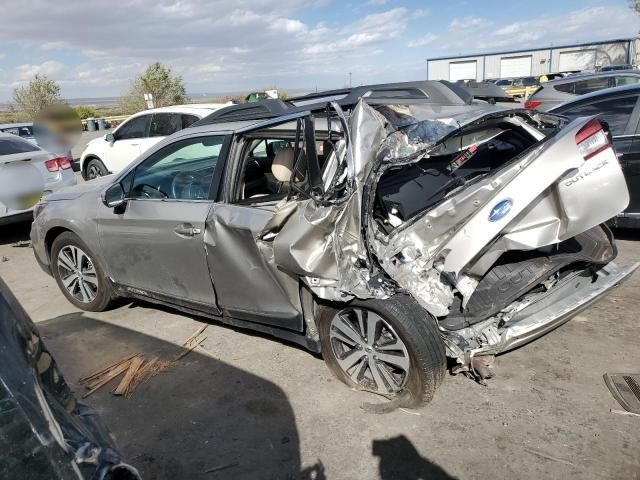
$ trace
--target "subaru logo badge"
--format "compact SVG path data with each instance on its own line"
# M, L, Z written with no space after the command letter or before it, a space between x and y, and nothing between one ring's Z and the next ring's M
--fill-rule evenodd
M495 222L502 219L508 214L512 207L513 203L512 199L506 199L497 203L491 210L489 217L489 222Z

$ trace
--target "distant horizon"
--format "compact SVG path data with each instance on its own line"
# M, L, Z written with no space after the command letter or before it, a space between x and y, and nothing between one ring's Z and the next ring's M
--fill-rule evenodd
M3 103L11 102L13 89L28 82L35 74L45 74L60 85L63 98L84 100L116 97L129 90L130 85L151 63L160 62L182 78L188 91L221 94L225 92L249 92L277 85L292 91L334 88L351 83L355 85L396 82L426 79L426 59L479 52L507 51L591 42L638 36L640 16L630 8L627 0L539 0L532 9L507 0L490 2L402 0L353 0L345 3L332 0L262 0L258 2L211 2L200 0L158 2L151 0L131 2L71 2L53 3L46 0L32 0L28 8L4 9L0 18L0 98ZM73 28L51 28L51 25L69 25Z

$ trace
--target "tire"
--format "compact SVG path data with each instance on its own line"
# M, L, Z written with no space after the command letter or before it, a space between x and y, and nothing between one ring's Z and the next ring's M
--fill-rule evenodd
M109 172L101 160L97 158L92 158L88 163L85 171L84 180L91 180L101 176L109 175Z
M101 266L96 262L95 257L78 236L71 232L65 232L56 237L51 247L51 267L53 275L61 291L70 302L79 309L96 312L107 310L114 304L117 297Z
M321 306L318 312L318 325L323 358L334 375L350 387L379 394L391 399L396 406L412 408L427 404L431 401L446 372L446 359L445 348L435 321L414 299L407 295L396 295L388 300L356 300L340 307L329 307ZM379 329L380 338L368 338L369 328L358 323L358 309L366 319L363 324L367 325L370 318L374 323L377 316L383 320L383 327ZM360 331L350 332L351 337L346 339L353 343L354 333L364 340L363 344L353 347L344 342L343 328L345 319L353 326L361 325ZM375 381L370 361L386 369L393 383L389 382L384 370L378 369L378 380L384 379L383 388L379 388L379 381ZM344 369L358 354L364 359L350 368ZM394 365L385 362L391 357L387 354L392 352ZM406 364L405 355L409 358L408 371L403 371ZM399 338L402 347L396 342Z

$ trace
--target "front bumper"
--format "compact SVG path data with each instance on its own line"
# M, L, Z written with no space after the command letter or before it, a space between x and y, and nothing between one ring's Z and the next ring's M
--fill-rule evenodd
M498 343L493 346L497 353L505 352L525 344L545 334L563 324L608 293L611 289L619 285L630 277L633 272L640 267L640 262L627 267L619 267L614 263L610 263L598 271L596 281L587 276L580 276L573 279L544 300L536 303L522 310L501 328L498 332L500 339Z

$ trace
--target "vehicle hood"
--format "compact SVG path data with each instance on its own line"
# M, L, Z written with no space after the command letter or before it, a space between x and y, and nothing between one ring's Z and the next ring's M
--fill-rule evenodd
M46 200L50 201L73 200L82 196L88 193L101 191L106 186L116 177L113 174L104 176L72 186L62 188L46 196Z

